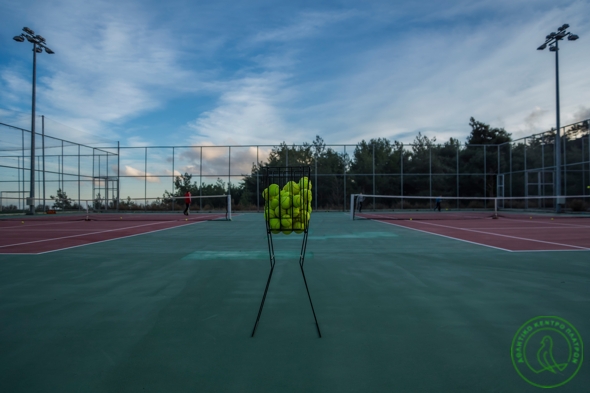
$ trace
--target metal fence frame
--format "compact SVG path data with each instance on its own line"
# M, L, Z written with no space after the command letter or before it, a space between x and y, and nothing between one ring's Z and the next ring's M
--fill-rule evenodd
M230 193L232 186L253 173L236 172L235 168L244 165L244 158L232 157L232 150L249 149L253 165L262 165L267 160L261 156L279 145L174 146L124 147L120 146L94 147L48 136L43 133L37 134L41 141L41 153L36 156L38 190L43 190L42 209L46 208L47 200L45 192L48 175L58 176L57 184L62 190L67 182L78 183L76 200L96 198L98 194L109 193L109 186L102 183L116 179L116 197L114 187L110 186L113 199L119 201L121 196L132 195L138 198L143 197L147 206L148 199L157 196L148 191L150 181L171 185L170 192L174 192L174 180L179 173L181 151L192 153L195 166L193 175L198 178L200 191L205 183L221 178ZM505 197L530 196L527 181L529 173L555 171L555 163L548 163L547 158L553 159L555 131L551 130L498 145L462 145L456 148L454 172L440 172L434 163L433 149L438 148L442 145L428 146L428 169L421 172L409 172L404 169L406 152L413 148L413 144L402 145L398 173L381 173L376 169L380 163L376 161L375 147L373 143L371 170L366 173L351 173L351 156L358 144L326 144L325 147L339 152L345 161L344 170L337 174L318 172L318 157L314 156L311 165L314 185L321 184L317 181L332 176L339 185L342 180L342 201L329 206L322 200L318 205L318 192L326 192L313 187L315 209L322 208L348 211L349 195L358 192L353 185L360 176L370 180L372 194L380 195L376 180L383 178L399 184L399 195L404 196L411 183L425 180L421 195L433 197L437 196L435 182L447 184L454 177L454 190L445 196L462 197L461 183L472 178L482 183L481 192L473 197L490 195L500 189L488 183L491 175L503 175ZM590 134L587 120L562 127L563 141L562 145L564 196L568 196L568 177L581 180L580 195L590 195L590 190L585 187L590 184ZM29 130L0 123L0 132L10 130L20 134L20 148L4 149L0 140L0 192L22 194L22 199L28 189L27 174L29 170L26 134ZM483 166L472 172L461 172L460 154L469 149L483 149ZM205 171L204 164L210 166L223 152L208 161L203 155L208 149L227 150L227 160L217 165L215 172ZM164 160L169 164L159 163L166 173L150 173L149 169L152 164L148 157L154 156L153 162L162 161L157 152L170 151ZM137 152L143 155L143 169L130 174L127 169L138 165L138 160L127 160L131 156L139 156ZM259 171L256 177L256 210L260 210L262 204ZM57 158L58 170L46 170L45 161L48 156ZM91 195L82 195L80 185L89 182L93 185ZM143 181L143 188L139 184L132 190L125 188L130 179ZM63 163L68 156L78 160L78 168L73 168ZM570 157L573 145L581 145L581 157ZM289 149L304 145L291 145L284 149L284 163L289 166ZM490 158L497 160L497 168L489 174L487 163ZM92 170L81 170L81 161L92 160ZM65 143L70 147L77 146L77 153L71 154L64 152ZM62 149L55 154L47 154L46 141L50 141L51 149ZM1 160L7 158L17 161L15 165L8 165ZM17 176L16 180L7 179L5 175L9 171ZM543 193L551 194L549 188L543 185Z

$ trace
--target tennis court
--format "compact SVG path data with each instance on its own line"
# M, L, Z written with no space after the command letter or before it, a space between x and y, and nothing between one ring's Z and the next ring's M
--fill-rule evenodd
M160 231L210 220L225 219L225 214L199 214L186 217L177 213L159 214L140 214L110 213L108 214L66 214L62 216L22 216L0 220L0 254L40 254L133 236Z
M583 339L590 334L590 263L588 221L554 218L447 220L351 220L349 214L313 212L304 269L323 338L319 339L298 264L301 235L274 235L277 264L255 338L250 338L269 269L268 247L262 214L246 213L234 216L231 221L177 218L147 221L115 220L61 221L46 217L37 220L1 221L0 290L1 329L0 384L2 391L119 392L135 391L264 392L433 392L531 392L540 390L524 381L513 367L510 350L514 335L527 320L539 316L560 316L576 327ZM562 392L588 392L590 373L585 363L573 380L555 390ZM72 245L59 238L70 237L78 242Z
M494 219L490 217L482 217L476 213L467 214L467 218L457 217L457 213L405 212L407 213L396 213L394 218L389 217L385 214L366 213L359 215L365 218L382 222L386 224L399 226L490 247L512 252L541 251L590 251L590 218L584 217L571 217L531 214L504 214L501 219ZM424 215L428 217L419 217Z

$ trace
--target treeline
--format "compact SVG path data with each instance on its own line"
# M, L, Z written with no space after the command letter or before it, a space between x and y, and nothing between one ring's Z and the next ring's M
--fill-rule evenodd
M548 133L530 139L525 143L512 144L512 135L502 128L494 128L471 117L469 124L472 130L464 142L454 138L442 143L419 133L410 145L384 138L377 138L359 142L351 154L337 151L325 144L319 135L310 143L289 146L284 142L272 149L266 161L254 163L250 174L245 176L241 182L228 185L220 179L213 185L192 183L192 175L186 174L176 177L174 193L165 192L164 197L181 196L188 190L194 195L213 195L226 194L229 187L235 209L254 209L263 204L262 197L258 195L264 188L264 166L292 166L303 165L311 167L311 179L313 183L314 203L321 209L347 209L351 194L403 195L407 196L486 197L505 196L548 195L553 194L553 186L545 173L542 188L526 186L527 169L552 167L554 163L553 150L554 134ZM567 143L570 156L578 155L575 143ZM504 182L498 188L498 174L511 173L504 177ZM572 176L573 185L569 193L574 192L575 180Z

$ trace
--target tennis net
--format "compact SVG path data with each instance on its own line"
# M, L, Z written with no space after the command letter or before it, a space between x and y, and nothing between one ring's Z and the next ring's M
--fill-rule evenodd
M54 198L45 201L45 206L41 199L18 196L4 196L0 200L0 219L21 219L28 210L30 205L34 205L36 214L26 218L47 219L58 221L88 220L93 221L172 221L176 220L189 221L218 220L231 220L231 195L190 196L188 215L183 214L186 206L185 196L179 197L133 198L105 200L100 198L90 199L62 199Z
M354 220L456 220L511 218L525 218L543 217L556 214L557 205L559 205L560 217L583 218L590 218L590 195L566 196L558 198L554 196L502 197L450 197L367 195L353 194L350 201L350 217Z

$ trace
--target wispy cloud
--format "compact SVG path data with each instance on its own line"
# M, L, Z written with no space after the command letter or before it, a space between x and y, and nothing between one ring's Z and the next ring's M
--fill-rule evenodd
M127 165L124 165L120 172L121 176L124 176L135 177L143 179L145 178L147 182L154 183L158 183L160 182L160 178L151 174L132 167Z
M590 36L590 26L584 18L590 11L587 1L567 0L558 5L548 1L517 3L512 1L392 2L333 6L286 3L269 9L263 2L194 4L183 0L174 0L169 4L136 1L83 3L72 0L49 3L37 1L26 8L12 7L1 31L15 26L13 20L22 20L41 31L57 54L39 58L38 112L70 127L55 128L61 137L74 140L118 140L129 147L162 144L257 144L298 143L312 140L318 133L329 143L355 143L362 139L384 137L410 142L420 130L442 141L452 136L463 140L467 136L469 116L506 129L515 136L546 130L554 124L554 72L552 53L534 51L547 33L565 21L583 38L575 43L564 43L560 53L562 118L564 123L585 117L590 96L590 84L584 65L590 61L584 38ZM0 60L0 106L27 112L30 104L30 52L14 43L10 50L10 61ZM177 168L194 165L188 159Z
M286 124L280 112L280 107L284 105L290 94L289 88L285 86L286 75L274 73L267 73L256 76L243 78L227 84L227 89L220 98L216 108L201 115L190 127L196 131L196 136L191 139L194 144L201 144L205 142L230 145L231 144L271 144L275 142L277 137L285 136L292 128Z

